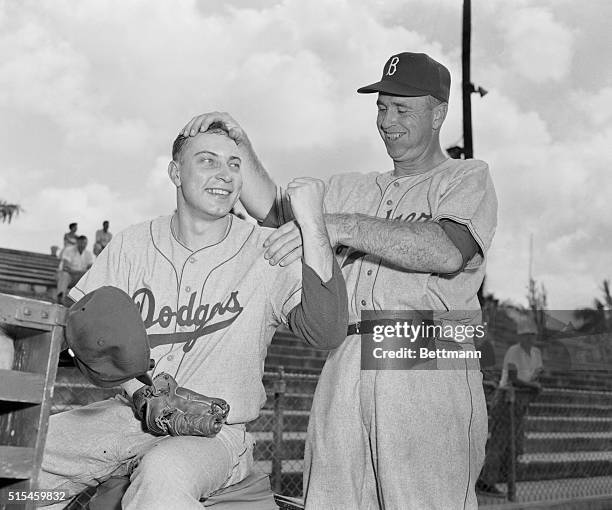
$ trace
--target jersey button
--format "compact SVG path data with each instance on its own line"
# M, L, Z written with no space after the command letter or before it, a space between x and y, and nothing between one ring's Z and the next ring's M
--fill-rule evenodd
M168 361L172 361L174 360L174 356L172 355L168 355L167 358Z
M373 272L371 269L367 271L367 275L370 276L371 276Z
M193 264L194 263L196 262L196 259L192 257L189 259L189 262Z
M393 184L393 186L397 188L398 186L399 188L399 182L395 181Z
M191 287L190 286L186 286L185 289L186 292L190 292L191 291Z
M389 206L393 204L393 201L391 200L389 200L385 203Z
M361 305L364 306L367 304L366 301L367 300L361 300Z

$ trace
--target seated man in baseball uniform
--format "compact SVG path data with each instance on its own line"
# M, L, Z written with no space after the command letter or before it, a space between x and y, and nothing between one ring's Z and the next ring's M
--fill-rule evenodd
M241 192L243 168L252 162L222 128L215 126L195 137L179 136L174 143L168 172L177 196L176 212L131 227L116 235L95 261L94 265L69 294L74 301L103 286L114 286L126 292L139 307L150 345L154 367L149 375L170 374L180 386L199 393L224 399L231 407L226 423L215 437L177 436L159 437L146 432L134 414L131 398L144 384L134 379L123 384L125 395L51 417L39 487L67 490L71 495L116 475L130 475L131 483L121 502L124 509L201 509L200 501L247 478L253 467L253 440L244 425L257 418L267 397L262 382L265 355L277 325L284 324L315 348L334 349L344 340L347 324L347 296L342 276L331 249L323 219L323 183L315 179L300 179L288 185L292 206L303 236L304 252L303 262L283 266L270 264L264 257L264 242L271 230L244 221L230 213Z

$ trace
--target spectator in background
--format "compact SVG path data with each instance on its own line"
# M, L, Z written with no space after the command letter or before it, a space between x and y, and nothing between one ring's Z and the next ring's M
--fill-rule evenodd
M74 286L93 264L94 260L93 254L86 249L88 241L86 236L79 236L75 246L69 246L63 249L60 258L57 275L57 302L62 304L67 292L68 288Z
M66 248L70 246L76 246L78 237L77 232L76 234L77 230L78 224L74 222L69 224L69 232L64 234L63 243L63 247Z
M112 239L112 233L109 232L109 221L105 220L102 225L104 227L96 232L95 242L93 251L96 256L100 254L101 252Z
M511 461L511 426L510 421L512 408L509 397L511 391L515 393L514 413L515 432L514 436L516 458L523 453L524 419L530 403L535 399L541 390L541 385L536 380L543 370L541 350L533 345L538 331L535 322L531 317L522 316L518 321L517 330L519 342L509 347L504 357L501 379L492 404L490 426L491 433L488 441L485 462L479 479L475 485L478 493L495 496L504 496L494 485L504 480Z

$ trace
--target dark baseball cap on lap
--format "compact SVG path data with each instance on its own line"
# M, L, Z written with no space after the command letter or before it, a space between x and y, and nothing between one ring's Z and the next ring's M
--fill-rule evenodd
M430 95L444 102L448 102L451 82L450 73L447 68L424 53L415 53L405 52L391 56L384 66L381 80L370 85L358 89L357 93L374 93L379 92L398 96L413 97Z
M146 372L152 368L153 362L150 358L150 346L139 308L125 292L115 287L105 286L90 292L71 307L68 313L66 325L66 340L79 370L94 384L101 387L114 387L135 377L148 386L152 384L151 378Z

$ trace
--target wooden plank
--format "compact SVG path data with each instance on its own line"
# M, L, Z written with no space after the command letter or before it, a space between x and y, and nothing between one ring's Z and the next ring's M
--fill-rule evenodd
M24 277L7 275L8 276L2 276L2 279L6 281L10 281L22 283L26 283L36 285L46 285L51 283L55 286L55 279L36 279Z
M0 400L13 402L30 403L41 403L43 398L45 383L45 376L41 374L32 373L13 370L0 370L0 380L3 384L0 388Z
M38 486L38 478L43 458L43 453L45 445L49 422L53 389L56 378L59 354L64 340L64 328L59 326L55 326L50 333L50 344L47 359L47 363L45 377L44 398L40 407L39 420L35 445L35 452L33 460L33 465L32 482L33 486Z
M48 262L41 262L25 260L13 260L4 258L0 258L0 264L4 266L11 267L34 268L39 268L45 270L49 270L58 266L59 264L59 260Z
M0 253L0 261L15 262L31 264L38 265L51 265L59 263L59 258L55 258L43 259L30 257L16 256L10 255L8 256L5 254Z
M43 266L39 266L20 264L9 264L4 261L0 261L0 270L7 273L31 273L50 274L56 271L58 265L49 266L47 267Z
M4 446L0 445L0 478L21 479L25 479L30 478L32 474L34 455L34 448L30 447Z
M48 275L56 273L57 266L46 268L27 266L10 265L2 262L0 262L0 272L9 274L26 275L26 274L33 275Z
M56 278L49 276L34 276L11 274L7 274L0 271L0 280L7 282L12 282L27 283L33 285L43 285L47 286L51 285L55 286L56 282Z

